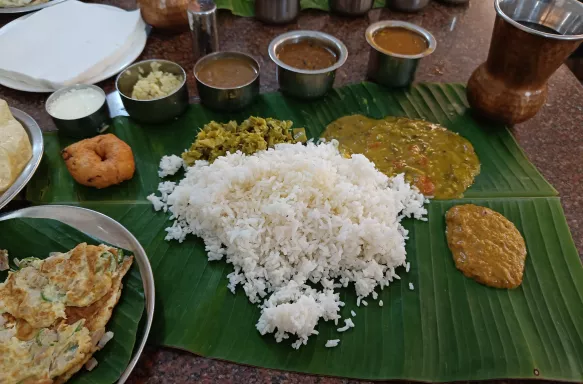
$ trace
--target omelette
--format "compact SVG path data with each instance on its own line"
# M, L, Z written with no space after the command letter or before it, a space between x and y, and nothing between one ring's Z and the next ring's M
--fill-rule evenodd
M15 261L19 269L10 272L5 282L0 284L0 383L45 384L64 383L90 360L94 352L102 348L105 342L113 336L105 328L120 297L122 289L122 280L131 266L134 257L123 255L123 251L104 245L94 246L83 243L66 253L53 253L43 260L32 257Z
M20 174L32 156L32 147L27 133L23 127L13 116L5 100L0 99L0 194L8 189Z

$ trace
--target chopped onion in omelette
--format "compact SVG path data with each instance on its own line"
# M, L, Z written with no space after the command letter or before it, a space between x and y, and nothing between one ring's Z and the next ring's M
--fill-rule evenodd
M133 257L124 257L122 251L105 245L94 246L83 243L66 253L55 253L43 260L32 257L17 261L18 270L9 274L5 282L0 284L0 383L17 383L25 380L33 382L64 383L90 360L94 352L102 348L113 335L105 331L105 327L121 294L123 278L130 268Z

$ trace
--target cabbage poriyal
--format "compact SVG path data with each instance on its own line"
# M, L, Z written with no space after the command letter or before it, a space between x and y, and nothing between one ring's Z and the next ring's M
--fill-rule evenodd
M191 165L198 160L205 160L212 162L220 156L240 151L244 154L249 155L261 150L265 150L281 143L293 143L302 140L295 135L297 130L304 132L302 128L293 130L294 136L291 128L293 124L291 121L282 121L270 118L250 117L239 125L235 120L224 124L213 121L208 124L199 132L195 141L188 150L181 155L187 165Z

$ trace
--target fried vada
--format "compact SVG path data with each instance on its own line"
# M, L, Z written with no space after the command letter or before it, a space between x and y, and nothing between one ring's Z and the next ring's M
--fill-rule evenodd
M62 152L62 156L71 175L77 182L83 185L100 189L121 183L132 178L135 171L135 163L132 150L129 145L112 134L106 134L83 140L66 147Z

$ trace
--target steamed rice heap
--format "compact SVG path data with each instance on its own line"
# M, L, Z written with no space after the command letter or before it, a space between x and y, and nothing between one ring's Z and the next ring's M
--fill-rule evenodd
M218 158L211 164L205 161L198 161L188 169L184 178L178 185L172 182L161 183L159 189L163 197L149 196L156 210L170 210L174 224L167 229L166 239L182 242L190 233L204 239L209 260L225 260L234 265L234 271L228 275L230 291L235 292L236 285L241 285L250 301L261 305L262 312L256 326L261 334L274 333L277 342L296 334L297 339L292 345L298 349L313 334L320 319L338 321L340 309L344 304L335 290L352 282L359 300L372 294L376 298L376 287L382 289L397 277L395 268L406 265L405 241L409 232L399 224L403 217L425 220L424 196L404 181L403 175L390 178L378 171L366 157L358 154L346 159L339 153L336 141L318 144L280 144L269 150L246 156L239 152Z

